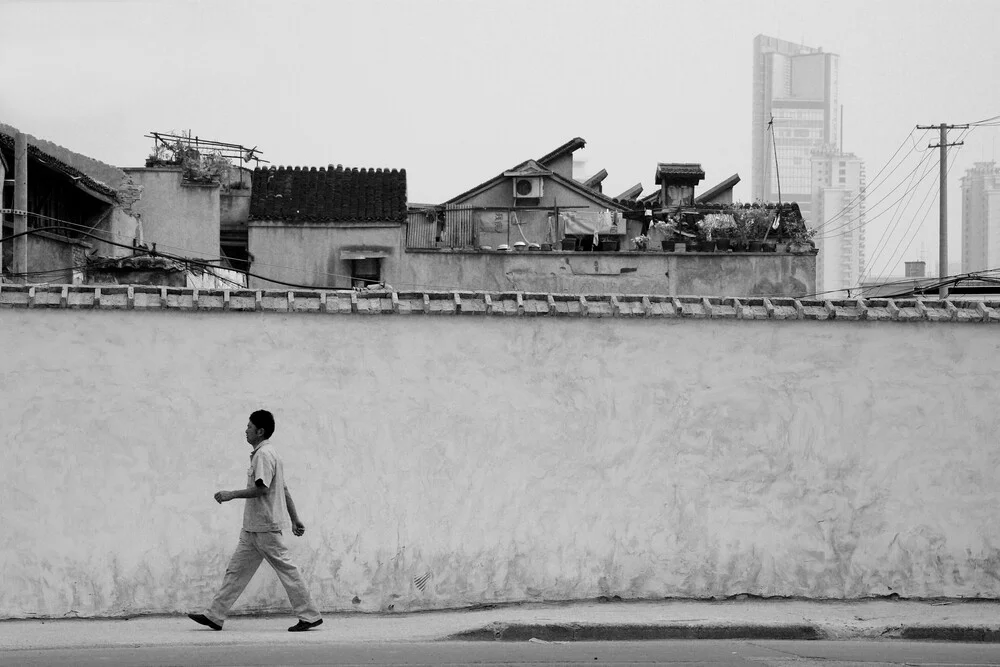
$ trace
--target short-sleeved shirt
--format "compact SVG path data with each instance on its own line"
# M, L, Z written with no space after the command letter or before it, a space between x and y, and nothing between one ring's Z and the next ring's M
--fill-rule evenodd
M245 499L243 530L250 532L270 532L283 530L287 511L283 470L283 465L274 448L266 439L257 445L253 451L247 477L247 488L255 488L257 480L261 480L269 491L263 496Z

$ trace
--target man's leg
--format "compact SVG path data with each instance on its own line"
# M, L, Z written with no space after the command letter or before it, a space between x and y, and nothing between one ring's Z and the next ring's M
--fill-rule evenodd
M204 615L220 626L224 623L231 608L239 596L243 592L259 566L263 557L253 542L251 533L241 531L239 542L233 554L227 567L223 583L209 608Z
M314 604L299 570L290 560L280 532L257 533L259 548L263 556L274 569L287 594L296 615L300 620L312 624L322 619L317 608Z

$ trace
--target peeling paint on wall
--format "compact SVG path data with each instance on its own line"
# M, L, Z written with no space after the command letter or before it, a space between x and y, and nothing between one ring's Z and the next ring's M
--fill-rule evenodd
M248 413L263 405L274 412L289 485L308 527L305 537L287 541L323 610L399 611L538 599L699 597L736 595L854 598L873 595L999 597L999 413L993 405L1000 386L1000 342L991 326L970 324L782 321L319 316L267 313L3 310L0 315L1 338L19 349L0 358L6 441L0 456L0 500L5 508L0 565L0 617L97 616L195 610L211 600L238 536L242 505L214 503L215 490L242 486L248 448L242 436ZM287 599L272 572L262 567L235 611L288 609Z

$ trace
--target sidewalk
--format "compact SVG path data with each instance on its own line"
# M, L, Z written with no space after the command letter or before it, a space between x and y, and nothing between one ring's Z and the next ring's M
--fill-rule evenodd
M235 645L316 642L324 643L417 642L448 640L526 641L617 640L689 638L734 639L916 639L1000 642L1000 601L820 601L747 599L720 601L654 601L527 604L486 609L387 614L329 614L321 627L306 633L288 633L285 629L296 621L292 616L232 616L221 633L199 626L184 616L143 616L130 619L0 620L0 651L32 649L190 645Z

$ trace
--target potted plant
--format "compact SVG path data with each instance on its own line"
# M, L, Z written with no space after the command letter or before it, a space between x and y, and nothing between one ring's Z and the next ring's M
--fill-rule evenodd
M564 251L575 251L577 247L577 239L574 237L564 237L561 242L561 249Z
M717 213L718 226L714 234L718 251L726 252L730 251L732 244L732 239L736 234L735 225L735 221L732 215L728 213Z
M733 221L730 244L731 248L734 252L746 252L748 249L748 245L751 228L751 219L746 209L739 207L733 207L730 211Z
M719 225L714 214L708 214L696 222L699 235L698 248L698 252L714 252L716 248L716 242L713 238L713 234Z
M645 251L649 249L649 236L642 234L632 239L631 240L634 249L638 251Z

